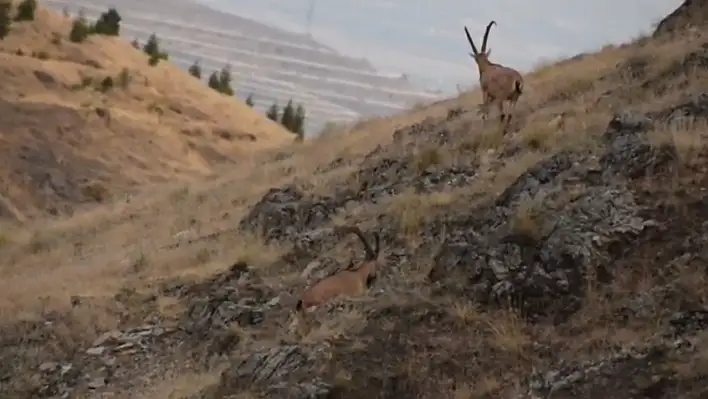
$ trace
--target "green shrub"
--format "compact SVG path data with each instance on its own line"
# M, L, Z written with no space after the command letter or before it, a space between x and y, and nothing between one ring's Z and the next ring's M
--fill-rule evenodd
M15 17L15 21L29 21L34 20L37 7L37 0L24 0L18 4L17 13Z

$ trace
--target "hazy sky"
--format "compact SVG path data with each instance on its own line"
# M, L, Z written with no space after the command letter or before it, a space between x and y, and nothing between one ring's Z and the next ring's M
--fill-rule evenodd
M437 86L449 90L457 85L467 86L474 85L477 74L468 55L469 47L464 36L463 26L467 25L479 47L484 28L492 18L499 24L492 29L488 46L493 49L492 60L526 70L542 61L596 49L606 44L628 40L652 29L653 25L679 5L683 0L604 0L582 1L551 0L313 0L316 2L311 34L318 40L348 55L368 58L382 71L397 73L405 72L426 79L430 86ZM205 4L286 29L301 32L305 31L307 11L312 0L200 0Z

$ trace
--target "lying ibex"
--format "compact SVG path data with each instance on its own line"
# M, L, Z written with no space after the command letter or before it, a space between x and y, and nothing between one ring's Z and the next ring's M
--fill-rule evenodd
M487 119L489 112L489 106L495 102L498 107L503 131L506 132L516 104L523 91L524 84L521 74L515 69L491 62L488 57L491 53L491 48L487 50L487 42L491 27L497 23L492 20L487 26L483 38L481 51L478 50L473 41L467 28L464 28L467 38L471 46L473 52L468 54L474 59L478 66L480 85L483 95L483 102L480 106L480 110L484 119ZM506 111L505 110L505 103L509 102Z
M365 260L356 268L351 270L343 270L318 282L303 292L296 306L296 311L303 312L311 307L319 305L339 296L352 296L361 294L373 283L376 277L376 272L380 250L380 238L378 233L374 233L375 247L373 249L366 240L362 232L358 227L352 226L336 227L337 234L355 234L361 241L366 252Z

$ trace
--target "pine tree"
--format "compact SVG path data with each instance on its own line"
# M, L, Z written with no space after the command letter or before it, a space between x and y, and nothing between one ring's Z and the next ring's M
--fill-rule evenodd
M245 102L249 107L254 107L254 105L253 94L249 94Z
M158 64L160 60L168 60L168 54L160 51L159 41L155 33L152 33L143 47L143 51L149 56L149 65L154 66Z
M218 77L219 85L219 91L223 94L230 96L234 96L234 91L231 85L232 79L230 68L230 65L226 65L221 69Z
M156 56L160 54L159 43L158 39L155 33L152 33L143 47L143 52L150 56Z
M306 112L304 106L301 104L299 104L296 109L294 118L293 127L293 131L298 137L300 141L304 139L304 129L306 118Z
M37 0L23 0L18 6L17 10L17 14L15 18L16 21L29 21L34 20L35 16L35 12L37 8Z
M273 103L269 108L266 113L266 117L271 120L275 122L278 122L279 118L279 108L277 104L278 103Z
M115 8L109 8L109 10L101 14L99 18L96 22L94 28L95 33L110 36L119 36L120 28L121 17Z
M293 128L293 124L295 115L295 110L292 103L292 100L289 100L287 104L283 109L281 117L280 122L284 127L292 132L294 132Z
M200 66L198 61L195 61L188 69L189 74L198 79L201 79L202 75L201 66Z
M83 10L80 10L78 16L74 20L72 24L72 28L69 35L70 41L77 43L84 41L89 35L91 33L91 29L86 20Z
M209 76L208 83L208 87L209 87L214 90L220 92L220 84L219 77L218 73L215 71Z
M0 39L3 39L9 35L12 22L10 15L11 5L10 0L5 0L0 3Z

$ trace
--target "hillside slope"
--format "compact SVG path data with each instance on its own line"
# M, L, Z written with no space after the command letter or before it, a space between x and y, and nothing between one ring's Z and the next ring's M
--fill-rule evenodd
M689 28L701 29L708 21L708 1L704 0L684 0L682 4L675 10L658 23L654 33L654 37L678 32L679 34Z
M58 221L43 221L3 232L0 265L0 397L21 397L260 398L597 398L704 398L708 393L708 280L705 273L708 232L708 31L690 30L659 39L644 38L543 68L529 74L512 133L501 136L495 118L483 123L475 112L481 93L470 93L391 118L363 122L350 131L334 134L283 151L259 153L244 167L199 185L158 187L134 197L130 204L113 203ZM353 238L336 236L333 226L350 223L381 233L383 265L367 295L324 305L298 323L292 312L300 292L308 284L361 258L361 244Z
M147 56L122 39L95 35L80 44L68 41L71 20L46 10L38 10L35 21L13 23L10 35L0 42L0 112L3 116L0 122L0 194L3 198L0 215L22 220L44 212L61 213L71 212L74 205L121 193L131 187L163 181L192 179L211 173L215 166L226 161L237 161L258 149L292 141L292 135L236 99L220 95L175 66L162 62L154 67L148 65ZM101 90L101 82L109 76L115 85L107 90Z

